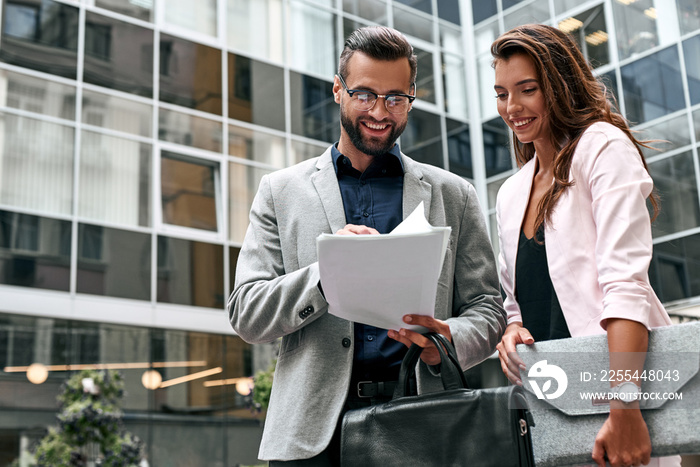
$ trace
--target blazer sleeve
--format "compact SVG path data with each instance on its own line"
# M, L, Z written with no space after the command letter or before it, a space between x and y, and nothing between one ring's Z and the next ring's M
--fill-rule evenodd
M320 276L317 262L288 273L285 269L279 227L276 216L269 175L264 175L251 207L250 221L238 259L234 289L227 304L229 320L233 328L244 341L251 343L269 342L295 331L315 320L327 310L328 305L318 287Z
M598 284L603 294L603 312L600 318L600 324L605 330L607 318L622 318L639 322L649 328L652 292L648 279L648 270L652 255L652 240L650 216L647 208L646 201L653 188L653 183L633 143L624 133L618 130L593 131L589 130L583 136L576 150L579 155L579 173L574 175L575 183L585 183L590 191L593 217L596 228L595 256L598 275Z

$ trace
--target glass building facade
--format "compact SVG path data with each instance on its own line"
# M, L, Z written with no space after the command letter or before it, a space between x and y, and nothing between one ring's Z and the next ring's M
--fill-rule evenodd
M235 383L270 365L274 348L248 345L232 333L224 307L233 283L237 255L247 227L248 210L262 175L318 155L339 137L338 107L332 100L332 82L344 38L357 27L375 24L393 26L406 34L418 54L417 100L399 144L412 158L450 170L474 183L495 242L495 196L503 181L515 171L508 130L497 114L489 45L501 32L530 21L553 25L571 34L616 96L620 110L643 138L661 140L645 154L661 200L661 213L654 225L654 256L650 274L655 291L679 319L697 317L700 288L700 2L692 0L0 0L0 465L13 460L55 421L57 388L78 365L122 365L128 391L124 409L127 427L146 441L150 465L232 465L255 462L262 418L251 412ZM141 381L145 369L158 370L164 383L182 376L201 376L184 383L147 390ZM38 386L27 381L26 370L34 362L50 368L48 379Z

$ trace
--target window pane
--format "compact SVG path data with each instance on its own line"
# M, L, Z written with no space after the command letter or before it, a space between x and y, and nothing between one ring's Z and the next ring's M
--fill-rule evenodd
M670 47L621 68L621 72L627 117L632 123L642 123L681 109L685 107L682 82L677 47Z
M511 170L513 166L510 150L510 140L511 142L510 132L507 126L500 117L498 117L483 124L484 152L486 171L487 177L493 176L503 172Z
M700 103L700 36L695 36L683 42L683 51L685 59L688 84L691 106Z
M153 106L127 99L83 89L82 123L146 137L152 137L152 118Z
M151 226L150 208L151 192L151 145L139 142L89 131L82 131L82 139L80 169L80 178L79 213L81 217L114 223L136 226Z
M554 9L556 15L560 15L565 12L577 7L583 3L579 0L554 0Z
M613 70L602 75L598 75L598 80L605 86L607 94L608 99L615 110L620 114L620 98L618 92L617 78L614 70Z
M348 13L355 15L373 22L386 25L387 23L387 8L385 0L343 0L343 10Z
M604 7L601 5L592 9L572 17L567 18L559 22L559 29L571 35L586 59L595 68L609 63L608 37L604 11Z
M284 109L284 78L283 69L241 56L230 53L228 57L229 77L229 118L266 126L283 131L285 127Z
M488 200L488 205L489 209L496 209L496 204L498 192L503 184L508 178L507 176L495 181L487 184Z
M153 21L153 4L154 0L141 0L137 1L129 0L94 0L95 6L111 10L124 15L131 16L144 21Z
M69 120L75 120L75 107L76 91L74 87L22 74L0 69L0 88L6 90L2 95L1 106L8 107Z
M406 129L402 136L400 141L402 151L410 157L418 161L444 168L440 120L440 116L426 112L416 108L413 108L408 119Z
M165 21L169 24L185 28L189 30L213 36L217 35L217 0L168 0L165 10Z
M695 137L696 141L700 142L700 109L699 109L693 112L693 118L695 133Z
M230 206L229 227L229 235L231 241L242 242L249 222L249 214L253 199L257 191L261 178L266 174L273 171L231 162L229 165L229 202Z
M658 161L649 164L649 169L661 199L661 209L658 216L652 226L655 237L669 234L696 227L700 224L700 209L692 153L690 151Z
M70 273L71 227L70 221L64 221L0 210L0 283L13 285L65 291L69 291Z
M285 146L285 142L284 138L268 134L231 125L229 128L229 153L230 155L271 165L281 168L286 167Z
M498 114L497 106L497 102L495 98L494 84L495 80L494 69L492 66L493 56L485 54L477 58L479 77L479 96L481 103L481 113L482 118L488 118Z
M291 20L288 24L291 28L291 65L303 72L308 72L329 77L333 76L337 69L337 61L339 53L336 47L337 21L335 15L315 7L294 1L291 5Z
M473 19L474 25L497 14L497 0L480 0L471 2L472 8Z
M76 78L78 30L78 9L73 7L50 0L28 0L18 1L6 0L2 16L3 20L2 41L0 41L0 61L74 79Z
M192 159L186 159L175 154L164 151L161 160L161 178L162 218L164 223L212 231L217 231L217 203L218 169L211 163L197 162Z
M77 292L115 297L150 300L151 266L151 235L86 224L79 224L78 251Z
M338 105L334 102L332 90L333 86L331 82L323 81L312 77L292 72L290 73L291 129L293 133L310 138L328 142L337 141L340 123Z
M698 234L654 245L654 252L650 267L649 273L651 284L661 301L666 302L700 295L700 235Z
M654 8L659 3L654 0L638 0L633 2L622 2L616 1L612 2L620 59L627 58L646 51L656 46L668 44L677 40L680 34L675 8Z
M461 30L460 28L452 27L441 24L439 25L440 39L440 45L445 51L457 54L463 54L463 46Z
M431 0L395 0L394 3L400 3L411 7L428 14L432 14L432 4Z
M446 119L447 130L449 165L450 171L467 178L473 178L470 138L469 128L468 124L449 119Z
M465 69L463 60L459 57L447 54L443 54L443 80L445 100L445 111L450 114L466 119L467 117L467 87L464 73Z
M460 17L459 0L441 0L437 5L439 18L457 24L461 24Z
M223 308L224 304L223 269L223 247L219 245L160 236L158 236L158 257L157 300L161 302L216 308Z
M319 156L329 147L326 145L319 145L292 140L292 163L297 163L315 157Z
M485 23L476 28L475 29L475 38L474 36L476 51L479 54L487 54L491 58L490 51L491 45L495 39L499 36L499 29L497 21L490 21L492 22Z
M434 71L433 62L433 54L415 47L414 46L414 51L418 59L418 65L416 83L416 94L417 98L436 104Z
M137 26L87 11L85 29L85 59L83 80L88 83L152 98L153 94L153 30Z
M159 112L159 139L165 141L208 150L218 152L222 151L222 123L205 118L161 108Z
M432 20L424 17L424 16L416 14L409 9L399 7L395 4L393 11L394 15L394 27L403 33L429 42L433 42L432 25Z
M641 148L646 158L652 157L660 154L659 150L666 152L691 144L690 131L688 124L687 116L684 112L683 114L669 120L646 127L634 136L641 140L651 140L649 145L656 149ZM654 140L663 140L661 141L652 141ZM636 127L635 130L640 130Z
M221 115L222 110L221 63L221 52L216 49L165 34L161 34L160 45L160 100L167 102Z
M700 3L696 0L676 0L679 18L680 18L681 33L684 34L692 32L700 28Z
M62 214L70 214L72 210L72 203L74 147L74 129L70 127L29 118L0 113L0 134L2 141L0 148L0 204L15 206Z
M278 62L282 61L284 56L283 27L283 13L281 0L228 0L227 5L228 45L233 48Z
M533 2L527 3L507 14L504 18L505 31L521 25L531 23L546 23L550 20L549 3L536 0ZM503 8L504 10L510 6L521 2L523 0L511 0L509 1L503 0Z

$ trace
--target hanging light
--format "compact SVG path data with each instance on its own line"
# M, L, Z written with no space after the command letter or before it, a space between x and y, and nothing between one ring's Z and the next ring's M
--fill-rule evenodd
M27 368L26 373L27 378L31 383L36 384L42 384L47 380L49 371L45 364L38 363L33 363Z
M143 386L147 389L152 390L159 388L162 381L162 376L158 371L154 370L147 370L143 373L141 381Z

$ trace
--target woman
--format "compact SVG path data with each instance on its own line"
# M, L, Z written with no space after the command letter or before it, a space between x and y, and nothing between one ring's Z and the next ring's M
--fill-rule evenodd
M641 353L647 350L648 330L672 323L648 282L648 268L652 253L651 227L646 202L649 197L656 212L653 184L639 146L644 145L633 136L625 120L611 108L604 86L598 82L573 40L557 29L543 25L524 25L502 35L492 44L498 112L513 132L515 152L520 170L502 185L497 202L502 286L506 293L505 307L508 314L508 328L497 347L503 371L512 383L520 385L519 370L525 366L516 353L516 344L531 344L536 341L607 332L609 352ZM646 464L650 462L651 445L648 431L637 402L626 405L613 399L608 417L596 438L591 456L600 467L608 461L613 467ZM643 369L643 361L619 363L611 359L611 369ZM654 459L653 465L680 465L680 458ZM610 383L613 387L626 382L621 380Z

